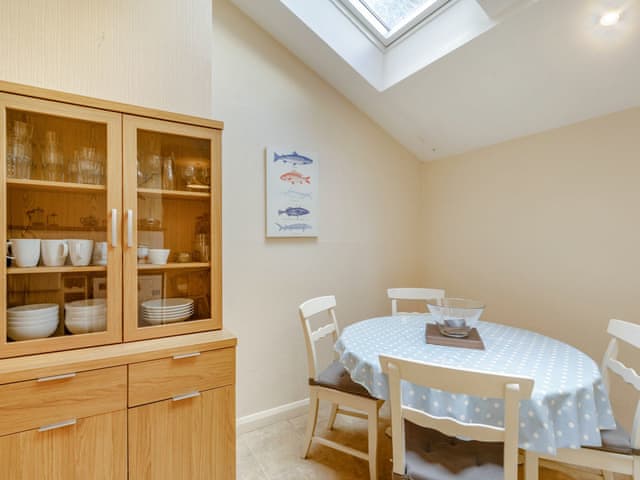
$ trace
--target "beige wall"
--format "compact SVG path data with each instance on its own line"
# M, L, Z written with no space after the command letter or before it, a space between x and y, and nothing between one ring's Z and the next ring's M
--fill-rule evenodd
M224 307L224 324L239 336L238 361L238 415L242 416L308 397L305 348L297 312L298 303L313 296L332 294L337 295L339 320L342 325L389 311L386 287L418 282L419 269L416 261L419 245L415 223L419 218L420 163L414 157L226 0L214 0L213 81L213 114L226 122L223 139ZM287 145L318 152L320 160L321 202L320 236L316 239L265 239L264 183L264 148L269 145Z
M0 79L188 114L210 116L211 110L211 0L18 0L0 0Z
M485 319L527 328L565 341L586 352L599 361L606 346L605 330L609 318L620 318L640 323L638 296L640 291L640 216L640 109L636 108L571 126L508 142L428 164L423 165L423 205L422 242L423 282L425 286L446 288L449 295L476 298L487 303ZM628 424L635 397L627 395L632 392L615 384L614 405ZM640 366L640 358L634 358L636 366Z

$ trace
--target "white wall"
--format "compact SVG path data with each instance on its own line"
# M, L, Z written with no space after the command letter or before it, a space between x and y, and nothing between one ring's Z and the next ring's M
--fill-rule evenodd
M446 288L448 294L479 299L486 303L485 319L526 328L563 340L586 352L599 362L608 343L606 329L609 318L620 318L640 324L638 297L640 289L640 223L638 219L640 164L640 109L636 108L539 134L514 140L423 165L423 283L428 286ZM637 395L630 387L615 383L613 390L614 410L629 426ZM640 355L625 357L636 368L640 367Z
M386 295L387 287L416 284L420 273L416 260L420 247L416 222L420 219L420 165L418 160L226 0L214 0L213 75L213 115L225 121L223 140L223 240L224 325L238 335L238 416L243 416L308 397L305 348L297 312L297 305L311 296L336 294L341 325L390 311ZM264 148L269 145L284 145L319 152L321 185L321 233L318 239L265 239L264 200Z
M211 0L0 0L0 79L188 114L210 116L211 110Z

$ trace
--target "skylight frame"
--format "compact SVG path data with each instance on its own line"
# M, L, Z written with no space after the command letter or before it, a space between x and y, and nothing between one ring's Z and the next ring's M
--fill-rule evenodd
M435 14L444 7L455 2L455 0L428 0L414 15L394 29L389 30L380 18L362 0L332 0L345 14L352 17L358 27L371 38L371 37L384 49L389 47L395 42L410 32Z

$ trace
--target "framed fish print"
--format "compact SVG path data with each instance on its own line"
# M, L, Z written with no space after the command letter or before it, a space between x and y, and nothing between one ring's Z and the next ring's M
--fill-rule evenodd
M319 168L317 154L306 151L290 148L266 148L266 237L317 237L319 216L318 204L319 180Z

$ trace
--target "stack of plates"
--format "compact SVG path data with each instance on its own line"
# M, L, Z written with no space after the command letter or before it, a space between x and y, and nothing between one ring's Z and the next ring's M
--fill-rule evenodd
M194 301L189 298L167 298L161 299L148 300L142 303L142 314L145 322L152 325L158 325L177 322L185 320L191 317L194 311Z
M56 304L33 304L14 307L7 309L7 334L9 338L17 341L48 337L56 331L59 323L59 306Z
M106 330L106 299L89 299L87 300L81 300L70 302L65 304L65 327L72 333L76 334L83 333L98 332Z

